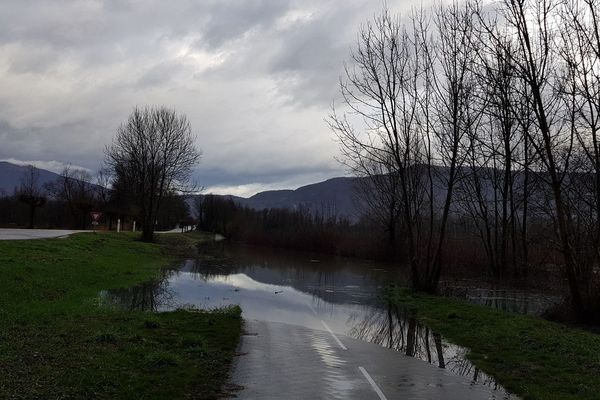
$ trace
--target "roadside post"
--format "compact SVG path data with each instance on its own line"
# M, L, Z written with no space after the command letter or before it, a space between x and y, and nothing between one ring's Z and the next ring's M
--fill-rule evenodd
M93 232L95 233L97 225L99 224L99 220L102 215L102 213L100 212L90 212L90 213L92 220Z
M119 233L121 229L121 221L119 218L117 221L117 233Z
M133 221L133 232L136 232L136 221Z

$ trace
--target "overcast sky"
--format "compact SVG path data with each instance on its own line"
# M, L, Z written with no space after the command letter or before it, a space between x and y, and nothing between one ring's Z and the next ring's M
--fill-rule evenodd
M358 0L281 0L73 1L59 0L45 1L3 0L0 9L0 159L27 161L57 171L64 162L96 171L102 163L104 146L110 142L116 129L136 105L165 105L188 115L204 155L195 179L210 192L250 195L265 189L292 188L345 174L344 168L333 159L339 150L324 120L338 92L338 79L361 24L381 8L383 2ZM394 10L408 9L410 1L386 3Z

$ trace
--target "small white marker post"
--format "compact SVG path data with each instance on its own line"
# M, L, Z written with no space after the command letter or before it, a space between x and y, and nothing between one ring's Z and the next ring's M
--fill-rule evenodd
M136 232L136 221L133 221L133 232Z
M119 233L121 228L121 221L119 218L117 221L117 233Z

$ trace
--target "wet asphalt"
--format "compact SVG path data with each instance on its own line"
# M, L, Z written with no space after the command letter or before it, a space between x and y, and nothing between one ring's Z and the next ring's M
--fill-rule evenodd
M325 322L321 320L324 330L319 330L283 323L252 320L245 322L245 333L242 338L231 378L231 398L248 399L368 399L380 400L403 399L430 399L463 400L516 399L516 397L493 391L488 387L474 384L466 378L454 375L430 364L371 343L332 333Z

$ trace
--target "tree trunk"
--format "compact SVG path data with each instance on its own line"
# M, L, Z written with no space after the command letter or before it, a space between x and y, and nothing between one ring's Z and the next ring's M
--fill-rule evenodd
M446 365L445 366L445 361L444 357L443 350L441 335L438 333L433 333L433 336L436 348L438 358L438 362L439 368L440 368L444 369Z

